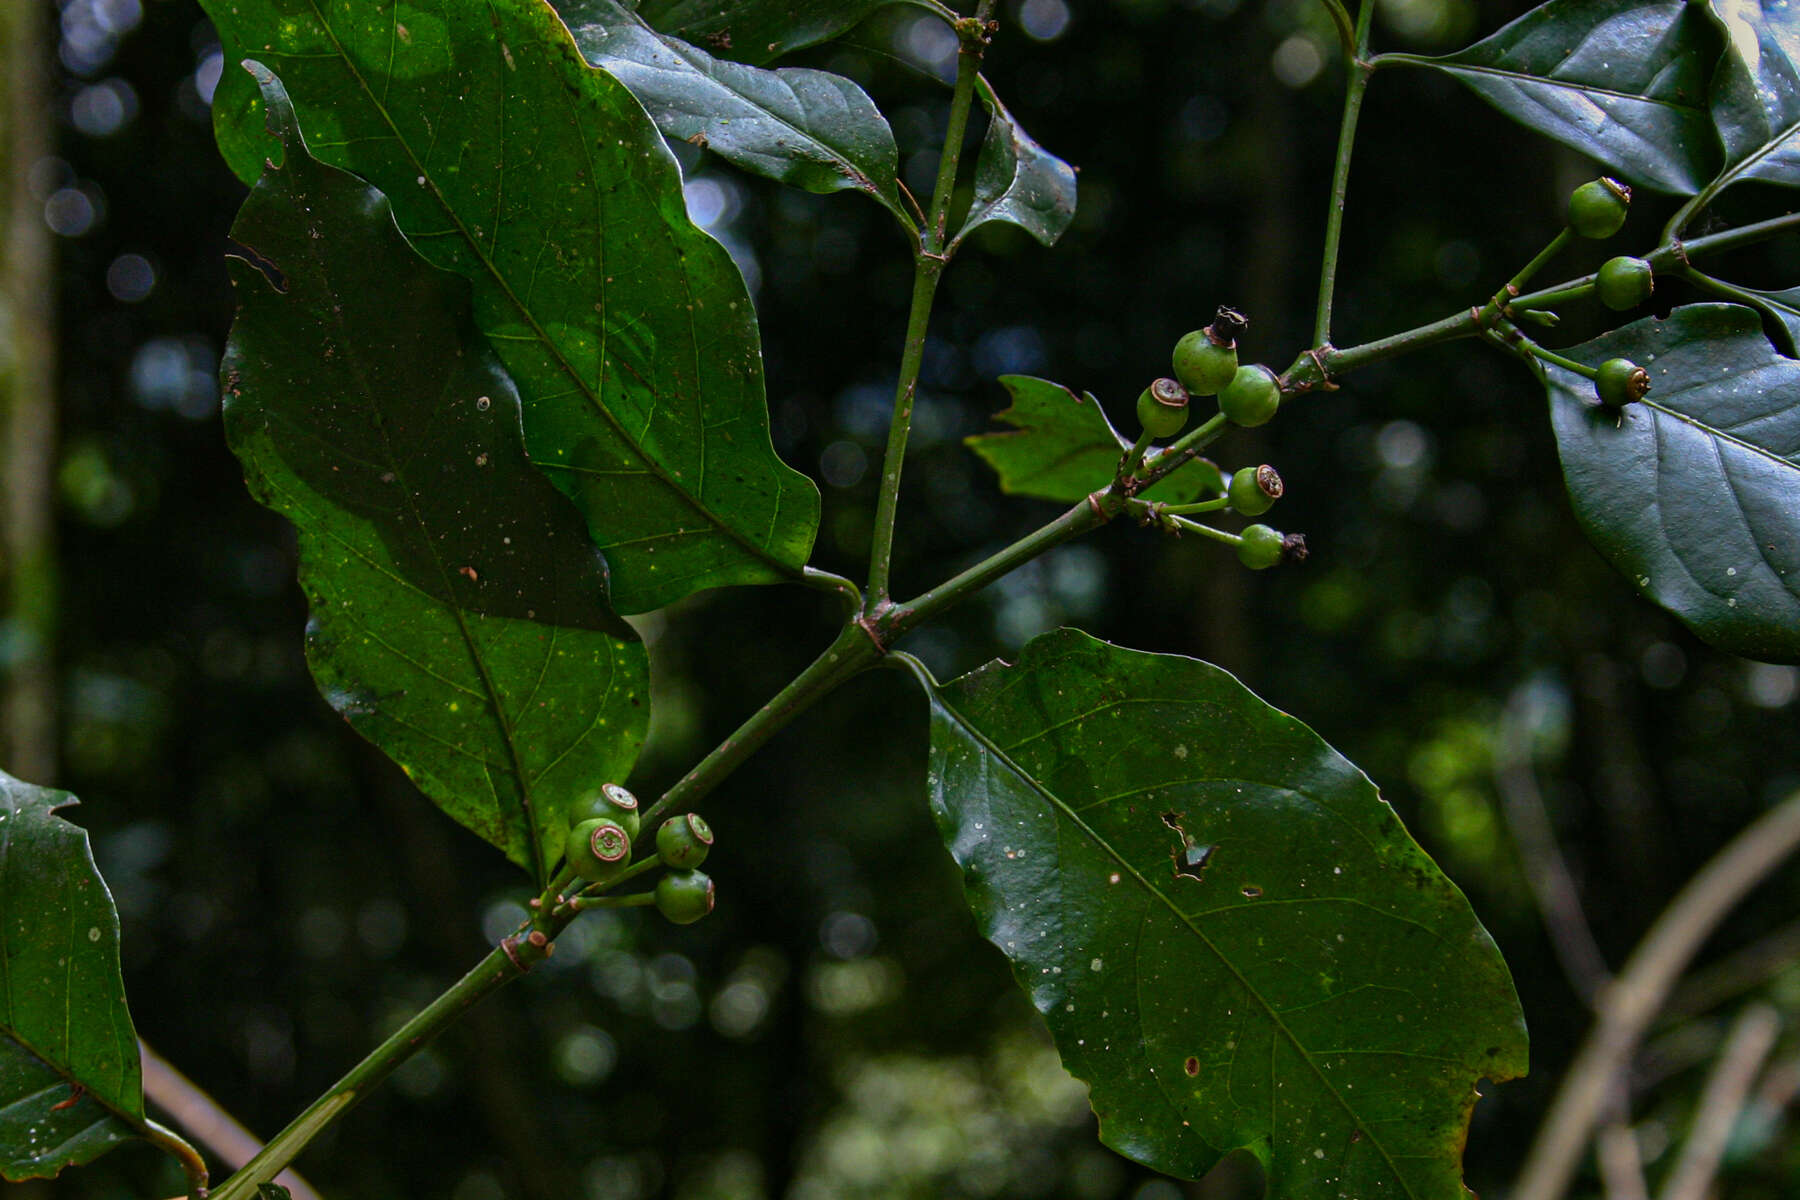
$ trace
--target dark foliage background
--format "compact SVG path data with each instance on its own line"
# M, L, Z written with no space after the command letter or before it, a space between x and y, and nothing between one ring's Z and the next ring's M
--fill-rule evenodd
M127 983L141 1034L259 1133L271 1133L402 1017L472 962L516 914L523 881L499 856L443 819L324 706L305 673L290 531L249 499L220 435L214 372L231 313L224 234L241 193L211 148L206 97L224 66L209 26L189 0L61 0L53 23L55 155L33 174L58 238L61 785L74 789L124 917ZM1721 657L1627 592L1575 530L1537 391L1523 368L1487 349L1459 344L1366 372L1218 448L1228 465L1273 461L1290 486L1276 523L1309 536L1311 562L1253 577L1219 547L1116 528L1050 555L910 645L947 677L1065 621L1133 647L1190 653L1225 665L1365 767L1472 900L1512 964L1533 1031L1535 1072L1479 1106L1469 1146L1470 1184L1494 1196L1518 1160L1588 1017L1551 955L1495 797L1494 750L1507 704L1528 713L1546 795L1602 947L1615 967L1660 905L1729 834L1800 782L1795 671ZM1104 1150L999 955L977 938L923 804L924 705L901 675L874 673L806 716L703 806L719 833L720 912L688 931L628 918L584 922L545 970L495 999L368 1101L300 1163L329 1196L497 1200L798 1197L1231 1197L1255 1194L1255 1168L1230 1165L1199 1186L1160 1182ZM938 313L904 499L897 590L915 592L1052 515L1003 497L959 442L1005 402L993 376L1023 370L1096 392L1120 418L1180 335L1229 301L1253 316L1245 353L1283 367L1306 342L1341 86L1322 12L1294 0L1008 0L989 74L1037 139L1081 168L1081 215L1054 252L993 228L953 268ZM682 146L694 208L747 264L762 314L778 450L823 481L820 565L860 577L907 290L904 250L873 205L765 188ZM1371 90L1351 189L1337 340L1345 346L1466 308L1532 254L1560 225L1561 197L1591 170L1424 72L1387 72ZM658 723L633 787L654 795L802 666L829 636L832 614L813 592L764 589L711 593L651 619ZM915 191L927 191L947 93L904 62L943 53L935 26L903 9L805 59L861 78L891 115ZM1677 1136L1736 996L1659 1034L1643 1068L1649 1149ZM1389 0L1376 29L1382 45L1430 52L1465 44L1521 9L1475 0ZM1793 1195L1800 1162L1777 1107L1733 1142L1731 1196ZM179 1178L147 1149L9 1196L157 1197L178 1191ZM1800 913L1800 880L1765 886L1708 950L1709 960L1755 941ZM1616 250L1584 245L1556 265L1557 278L1652 242L1665 206L1644 196ZM1800 1004L1800 974L1755 985L1790 1016ZM1789 252L1763 256L1771 282L1796 283L1800 265Z

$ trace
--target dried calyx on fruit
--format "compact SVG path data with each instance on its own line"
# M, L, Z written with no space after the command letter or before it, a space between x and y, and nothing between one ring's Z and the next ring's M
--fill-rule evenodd
M596 883L610 880L622 872L628 864L632 849L632 837L620 823L604 816L583 821L572 828L565 843L565 857L570 868L582 879Z
M1171 356L1175 378L1191 393L1199 396L1215 395L1231 383L1238 366L1236 340L1247 328L1248 321L1240 312L1221 306L1209 327L1187 333L1177 343Z
M1176 379L1158 378L1141 393L1136 406L1138 420L1143 430L1152 438L1167 438L1176 435L1185 427L1188 417L1189 393Z
M1647 371L1628 358L1618 357L1604 361L1598 369L1595 380L1595 390L1602 404L1610 408L1619 409L1642 399L1650 389L1650 379Z
M1602 177L1579 186L1570 195L1568 205L1568 226L1581 237L1603 240L1616 234L1625 222L1632 191L1627 185L1609 177Z
M689 869L700 866L706 859L715 838L707 822L696 814L684 814L667 820L657 831L656 842L659 857L666 866L679 869Z
M605 818L617 822L634 839L638 836L640 825L640 804L634 794L619 784L607 782L597 792L583 799L577 806L573 815L576 822L597 818Z
M1283 534L1266 525L1254 524L1241 531L1238 547L1238 556L1242 564L1252 569L1266 569L1284 563L1305 561L1308 552L1304 536L1299 534Z
M1284 491L1284 484L1276 470L1267 463L1260 466L1242 468L1232 475L1227 492L1232 510L1247 516L1257 516L1269 510Z

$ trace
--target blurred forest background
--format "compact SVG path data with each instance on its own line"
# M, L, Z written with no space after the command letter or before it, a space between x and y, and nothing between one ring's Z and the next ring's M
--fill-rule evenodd
M513 925L527 892L517 870L441 816L328 709L307 678L291 530L250 500L220 432L216 368L233 308L222 257L240 190L214 153L208 101L227 63L193 0L5 0L8 278L43 281L11 299L0 334L9 409L3 621L9 772L74 790L123 918L126 983L140 1034L264 1137ZM1310 562L1252 576L1221 546L1118 526L1054 552L908 644L946 678L1067 622L1132 647L1192 654L1224 665L1364 767L1472 902L1511 962L1532 1031L1533 1076L1486 1090L1468 1145L1470 1185L1500 1196L1588 1021L1596 970L1618 965L1661 905L1730 834L1800 784L1800 673L1720 656L1628 591L1576 530L1538 390L1517 361L1462 343L1360 373L1216 448L1228 466L1274 462L1289 486L1272 522L1308 535ZM877 671L803 718L702 805L718 833L719 911L688 930L626 912L583 919L544 969L499 995L412 1063L300 1161L314 1185L341 1200L750 1200L900 1197L1234 1198L1258 1194L1255 1167L1231 1163L1197 1186L1158 1179L1107 1151L1000 954L978 938L924 804L925 705L903 677ZM903 496L897 590L915 593L1052 516L1048 506L1006 499L960 442L1005 404L996 374L1035 373L1100 395L1121 425L1178 336L1230 302L1252 316L1244 354L1283 368L1307 339L1342 87L1330 25L1312 0L1006 0L988 74L1034 137L1081 169L1076 225L1053 252L990 225L946 276ZM737 255L760 305L776 447L825 493L818 565L860 578L908 289L908 259L882 214L852 195L808 196L750 180L683 145L691 212ZM1593 170L1426 72L1392 70L1374 80L1351 183L1336 341L1342 347L1444 316L1486 296L1560 227L1564 195ZM1764 885L1719 933L1634 1065L1632 1109L1652 1171L1666 1162L1731 1018L1748 1002L1771 1005L1787 1026L1728 1148L1727 1195L1755 1199L1800 1192L1800 1144L1784 1127L1800 1074L1800 873ZM653 738L631 786L654 796L809 660L831 635L829 602L800 588L715 591L642 622L656 668ZM955 39L922 12L901 8L801 60L855 76L889 112L914 192L930 190ZM1592 927L1599 958L1558 965L1507 815L1532 812L1534 779ZM1524 10L1516 0L1381 0L1377 46L1436 54L1466 44ZM181 1187L170 1164L143 1147L8 1197L166 1197ZM1670 206L1644 193L1621 239L1560 257L1545 283L1650 247ZM1800 283L1800 250L1763 248L1745 275L1771 285ZM1731 193L1734 219L1781 211L1783 196ZM1553 345L1588 337L1596 314L1573 308Z

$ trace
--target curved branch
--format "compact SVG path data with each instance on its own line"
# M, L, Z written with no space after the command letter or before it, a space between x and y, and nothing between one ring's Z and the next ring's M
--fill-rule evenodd
M1559 1200L1565 1193L1591 1135L1609 1087L1629 1059L1695 953L1742 898L1800 848L1800 793L1795 794L1745 828L1704 866L1657 919L1601 1001L1600 1015L1545 1116L1511 1195L1511 1200Z

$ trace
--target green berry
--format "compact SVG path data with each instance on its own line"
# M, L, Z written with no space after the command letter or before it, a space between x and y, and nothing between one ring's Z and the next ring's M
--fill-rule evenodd
M700 866L707 856L715 838L707 823L696 814L686 814L667 820L656 833L656 844L660 859L668 868L689 869Z
M1263 425L1275 415L1281 400L1280 386L1276 374L1263 364L1251 364L1239 367L1230 383L1219 395L1220 410L1229 420L1241 426L1251 427Z
M634 839L638 836L640 828L640 805L634 794L618 784L607 783L596 793L583 799L576 807L574 817L577 822L595 818L604 818L617 822Z
M1619 256L1608 260L1599 269L1596 280L1599 297L1608 308L1618 311L1632 310L1651 296L1654 284L1654 273L1651 264L1644 259L1626 256Z
M620 823L603 817L582 821L571 829L565 844L565 855L569 865L579 877L590 882L603 882L618 875L628 864L632 852L631 837Z
M1232 510L1247 516L1257 516L1269 510L1284 492L1284 485L1279 475L1272 466L1266 464L1256 467L1245 467L1234 473L1227 490Z
M1210 328L1188 332L1177 343L1171 356L1174 375L1187 391L1198 396L1215 395L1230 383L1238 367L1235 341L1218 341Z
M1568 225L1580 236L1592 239L1605 239L1617 233L1625 221L1631 196L1631 188L1606 176L1578 186L1570 195L1568 205Z
M715 899L714 882L704 873L693 870L671 871L659 881L654 892L656 906L663 916L674 923L684 925L694 923L712 911Z
M1615 409L1620 409L1643 398L1650 388L1648 372L1627 358L1620 357L1607 360L1599 367L1595 382L1596 392L1602 404Z
M1285 539L1281 533L1266 525L1256 524L1243 529L1238 549L1238 556L1242 564L1252 569L1260 570L1276 566L1284 559Z
M1137 415L1141 426L1152 438L1161 439L1175 436L1185 427L1188 417L1189 396L1187 390L1175 379L1161 378L1156 380L1140 394L1137 403Z

